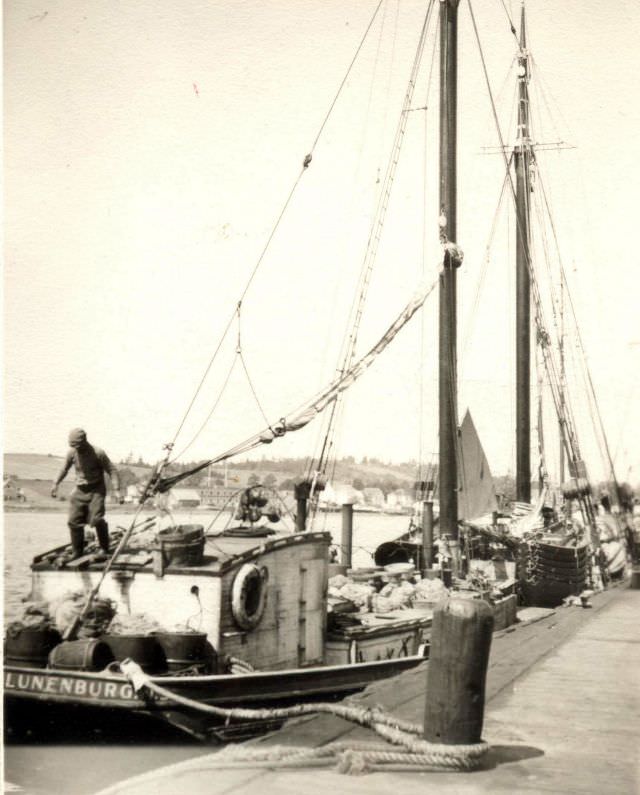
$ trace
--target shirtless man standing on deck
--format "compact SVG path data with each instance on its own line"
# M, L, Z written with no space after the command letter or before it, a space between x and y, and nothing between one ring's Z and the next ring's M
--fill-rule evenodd
M103 450L90 444L84 430L77 428L69 433L69 449L63 466L55 482L50 495L57 498L57 489L73 464L76 474L76 487L71 495L68 522L71 538L73 558L81 557L84 550L84 526L88 524L95 528L99 544L104 553L109 554L109 538L108 525L104 518L106 489L105 474L110 476L116 499L122 504L119 476L117 471Z

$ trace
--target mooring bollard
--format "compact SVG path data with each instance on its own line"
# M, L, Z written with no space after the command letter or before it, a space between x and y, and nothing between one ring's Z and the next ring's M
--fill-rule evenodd
M632 569L630 583L630 589L640 589L640 567L636 566Z
M483 725L486 677L494 622L492 609L485 601L451 597L434 610L429 659L427 670L427 687L424 728L424 738L431 743L458 744L480 743Z
M341 563L350 568L352 565L352 548L353 526L353 504L345 502L342 506L342 525L341 548Z

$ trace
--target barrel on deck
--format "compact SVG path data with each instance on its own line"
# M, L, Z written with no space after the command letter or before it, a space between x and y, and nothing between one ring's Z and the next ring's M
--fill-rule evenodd
M175 633L169 632L156 632L155 636L165 655L168 671L173 672L194 666L203 667L210 663L206 641L207 637L206 633L194 632Z
M119 635L111 634L102 636L101 640L106 644L117 661L122 661L129 658L137 662L145 673L153 674L167 672L167 661L163 649L154 635L134 634Z
M158 532L158 538L165 566L173 565L194 566L200 565L203 561L204 546L205 542L204 527L200 525L178 525L180 526L165 529Z
M5 663L11 665L44 668L47 664L49 654L54 647L61 643L62 637L54 628L40 628L24 627L18 630L9 627L6 634L4 646L4 655Z
M114 656L107 644L98 639L90 638L62 642L53 649L49 655L49 668L76 671L102 671L114 660Z

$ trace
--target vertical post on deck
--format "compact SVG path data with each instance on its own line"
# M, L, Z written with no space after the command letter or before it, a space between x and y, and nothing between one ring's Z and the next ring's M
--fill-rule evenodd
M432 568L433 563L433 528L434 524L433 503L430 499L423 501L422 528L423 565L424 570Z
M341 548L341 563L349 568L352 566L352 549L353 527L353 504L345 502L342 506L342 525Z
M458 744L472 744L480 742L483 726L486 678L494 620L492 608L483 600L450 598L434 610L429 658L427 669L427 688L424 725L424 738L431 743Z
M296 532L306 532L308 508L308 500L310 492L310 484L308 480L304 480L294 485L294 492L297 506L296 515Z

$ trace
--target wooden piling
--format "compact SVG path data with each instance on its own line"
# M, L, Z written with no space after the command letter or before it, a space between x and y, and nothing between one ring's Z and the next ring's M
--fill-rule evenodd
M427 688L424 727L424 737L429 742L449 744L472 744L481 740L484 713L485 685L494 622L492 608L482 600L451 598L434 610L429 660L427 668Z
M349 503L342 504L342 525L341 548L341 563L350 568L352 565L352 549L353 527L353 504Z

